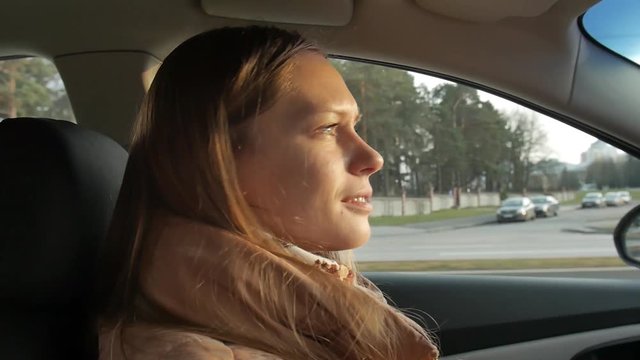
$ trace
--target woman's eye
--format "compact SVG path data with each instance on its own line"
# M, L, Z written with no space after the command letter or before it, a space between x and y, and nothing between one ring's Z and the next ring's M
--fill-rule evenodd
M335 136L336 134L338 124L333 124L323 127L319 130L321 134L326 135L330 135Z

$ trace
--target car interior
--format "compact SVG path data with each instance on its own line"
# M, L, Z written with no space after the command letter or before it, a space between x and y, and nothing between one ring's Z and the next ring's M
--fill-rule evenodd
M53 61L64 83L77 125L63 119L26 118L6 119L0 122L0 215L0 276L2 280L0 322L0 359L97 358L97 342L91 294L98 251L105 236L126 164L128 137L139 106L155 70L172 49L191 36L207 30L227 26L270 25L297 30L317 42L332 57L386 65L462 83L518 103L581 130L632 155L640 156L640 128L636 124L640 110L640 65L614 54L592 39L582 28L581 18L598 0L391 0L379 1L345 0L290 2L279 0L183 0L164 2L146 0L109 2L16 0L3 3L3 30L0 34L0 60L38 56ZM635 280L519 277L492 275L444 275L425 272L374 272L366 274L398 307L424 319L424 326L437 336L443 359L494 359L625 360L640 358L640 283Z

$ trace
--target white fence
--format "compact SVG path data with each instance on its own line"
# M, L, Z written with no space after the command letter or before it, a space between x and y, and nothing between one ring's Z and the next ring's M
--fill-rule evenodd
M373 212L370 216L391 216L414 215L428 214L435 211L453 208L455 203L453 196L435 194L432 199L426 198L405 198L404 205L402 198L396 197L376 197L372 198ZM460 208L481 207L498 207L501 202L500 197L498 193L460 193ZM576 192L564 192L550 193L560 202L574 199ZM515 193L513 196L522 196Z
M572 200L575 198L577 193L572 191L565 191L563 192L552 192L550 195L554 196L560 202Z

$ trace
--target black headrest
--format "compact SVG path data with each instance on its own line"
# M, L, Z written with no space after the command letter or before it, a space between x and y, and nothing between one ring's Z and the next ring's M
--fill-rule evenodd
M98 249L105 236L118 195L127 159L127 152L114 141L100 134L64 121L30 118L17 118L0 121L0 280L0 301L25 306L33 305L41 308L57 304L68 306L87 299L94 284L93 278Z

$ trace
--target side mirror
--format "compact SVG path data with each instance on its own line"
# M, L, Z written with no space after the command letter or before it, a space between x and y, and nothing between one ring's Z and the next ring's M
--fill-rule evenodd
M614 241L618 254L623 261L628 264L636 267L640 267L640 205L634 208L625 215L619 222L614 231Z

